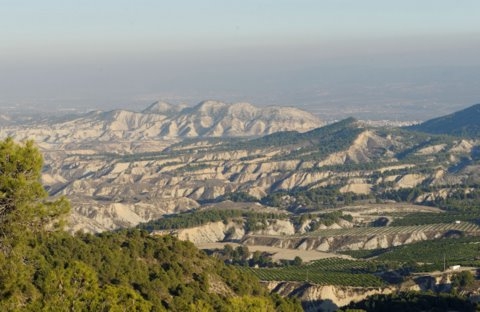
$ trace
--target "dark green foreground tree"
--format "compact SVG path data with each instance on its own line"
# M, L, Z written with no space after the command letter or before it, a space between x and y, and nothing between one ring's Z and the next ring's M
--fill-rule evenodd
M50 201L40 182L42 157L31 141L20 145L9 138L0 142L0 311L247 311L302 311L299 304L268 293L253 276L238 271L206 255L189 242L182 242L170 236L155 237L142 230L127 230L103 233L98 235L84 234L73 236L61 230L62 224L61 219L69 210L68 202L63 198Z
M43 164L42 156L31 140L22 145L18 145L10 137L5 140L0 142L0 233L2 239L9 238L19 239L29 234L37 233L45 229L47 225L52 229L61 225L59 217L66 214L69 210L68 202L63 198L56 201L47 201L47 193L40 182L41 171Z
M38 299L38 291L31 282L30 278L35 272L35 265L33 261L34 248L37 238L45 234L47 227L52 230L61 226L61 216L66 214L69 210L69 203L64 198L54 201L47 201L47 194L40 182L40 177L42 165L42 156L31 140L22 145L16 144L10 137L5 140L0 142L0 294L2 310L22 309L25 305L26 301Z

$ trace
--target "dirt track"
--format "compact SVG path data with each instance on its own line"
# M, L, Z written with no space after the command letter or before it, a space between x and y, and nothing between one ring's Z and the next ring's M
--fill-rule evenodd
M249 245L248 248L250 252L258 251L262 251L274 254L273 255L272 258L275 262L281 259L293 260L297 256L301 257L304 262L307 262L315 260L335 257L350 258L349 256L312 250L307 250L287 249L275 247L256 245ZM200 249L223 249L225 245L229 244L234 248L241 245L236 243L203 243L196 246Z

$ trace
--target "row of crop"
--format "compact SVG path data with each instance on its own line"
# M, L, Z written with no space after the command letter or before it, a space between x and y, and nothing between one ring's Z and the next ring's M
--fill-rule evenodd
M376 260L381 261L414 262L423 264L427 263L440 263L443 265L444 259L447 265L458 264L474 264L478 262L480 258L480 238L476 237L467 237L469 238L447 239L433 240L414 243L412 244L394 247L386 249L366 251L358 251L344 252L354 257L365 258L376 256Z
M331 258L323 259L312 262L308 265L309 268L321 271L342 272L346 272L348 273L365 271L369 264L365 261L352 260L348 259L339 258L333 257L335 258Z
M415 232L442 232L454 230L471 233L480 233L480 228L478 225L468 222L462 222L458 224L456 223L444 224L446 223L420 225L416 226L396 226L374 227L357 227L345 229L336 229L320 230L306 234L309 236L319 236L323 237L342 236L352 236L375 235L384 235L407 234Z

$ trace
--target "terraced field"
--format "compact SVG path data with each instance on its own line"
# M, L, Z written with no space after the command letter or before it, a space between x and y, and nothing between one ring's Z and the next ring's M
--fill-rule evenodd
M409 226L396 226L374 227L355 227L347 229L338 229L320 230L306 234L306 236L326 236L330 237L335 236L353 236L376 235L384 235L407 234L415 232L436 232L459 231L466 233L480 234L480 227L475 224L467 222L463 222L458 224L454 223L446 223L428 224Z
M400 226L394 226L372 227L371 226L336 229L331 229L319 230L302 234L289 235L288 237L294 238L309 237L325 237L348 236L362 236L385 235L393 235L410 234L416 232L430 233L433 232L444 233L450 231L457 231L473 235L480 235L480 226L470 222L462 222L458 223L440 223L416 225ZM271 235L249 235L252 237L267 237L286 238L287 236Z

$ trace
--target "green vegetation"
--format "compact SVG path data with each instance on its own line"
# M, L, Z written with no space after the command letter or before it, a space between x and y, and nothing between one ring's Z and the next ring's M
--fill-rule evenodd
M165 153L161 152L144 152L142 153L128 154L122 155L118 155L114 154L113 153L112 158L117 158L121 162L128 162L143 161L158 160L166 158L167 156Z
M478 121L480 118L480 104L477 104L470 107L452 114L429 120L419 125L410 127L411 129L428 133L458 135L459 136L477 138L480 134L480 127Z
M170 236L155 237L142 230L125 230L94 235L78 233L75 237L62 231L60 217L68 211L68 203L63 199L49 202L39 181L42 159L40 154L31 141L18 146L10 138L0 143L0 270L0 311L206 311L302 311L297 302L283 299L276 295L269 295L254 276L225 265L219 260L209 257L188 242L182 242Z
M242 139L236 138L227 138L229 139L218 137L214 137L206 138L202 137L200 138L185 138L181 141L170 146L167 150L170 151L184 150L191 146L195 146L195 148L206 146L209 148L212 146L219 145L226 143L230 143L233 141L238 141Z
M279 132L259 138L251 140L232 142L225 148L238 150L241 149L251 150L265 148L275 148L287 146L295 146L299 147L295 151L291 151L287 154L283 154L274 158L273 160L302 159L303 160L320 160L330 153L342 150L348 147L362 130L356 126L356 120L353 118L348 118L339 122L309 131L304 133L300 133L295 131L289 131Z
M289 266L278 268L243 268L242 270L246 272L250 272L258 276L261 280L270 281L305 281L323 285L357 286L358 287L379 287L386 284L381 278L369 273L371 269L368 261L356 261L338 258L330 258L328 259L318 260L306 265Z
M480 186L476 185L473 185L472 188L468 190L464 187L459 188L449 194L446 199L440 198L435 201L434 205L438 207L446 210L457 211L472 211L477 212L480 206Z
M373 295L362 301L356 303L352 303L348 306L341 309L341 311L357 311L384 312L427 311L460 311L469 312L478 311L478 305L469 301L465 298L449 294L437 294L426 292L400 292L395 294L385 295ZM359 310L351 310L353 309L361 309Z
M52 229L62 226L62 220L60 217L69 211L69 203L63 198L53 201L47 200L47 193L39 181L43 163L42 156L38 150L34 146L32 141L28 141L23 145L17 145L10 137L5 140L0 142L0 220L1 238L2 242L1 246L3 251L7 251L9 244L15 244L15 241L21 241L29 234L35 234L43 229L47 224Z
M324 209L344 206L353 203L354 201L372 198L368 195L362 195L349 192L341 194L339 185L331 185L326 187L321 187L310 189L296 189L289 191L280 191L269 194L261 200L261 203L265 205L276 207L297 213L312 211L319 211Z
M240 209L226 209L222 210L216 209L208 209L210 210L193 211L172 215L168 215L156 220L141 224L137 227L148 231L177 229L194 227L203 225L212 222L217 222L221 221L225 223L235 220L245 220L246 229L250 231L260 229L266 226L268 220L287 219L288 215L281 213L273 212L269 213L249 211Z
M391 236L396 235L410 235L415 232L422 232L428 234L446 233L445 235L478 235L480 234L480 228L478 225L466 222L458 224L453 223L447 224L430 224L414 226L392 226L370 227L357 227L338 229L329 229L321 230L301 235L304 236L320 236L324 237L335 236L360 236L369 237L375 235L387 235Z
M238 192L228 193L223 195L216 199L216 201L222 201L229 200L235 202L258 202L257 198L252 196L245 192L240 191L236 191Z
M415 263L417 267L415 271L424 271L443 270L444 266L444 258L447 267L452 265L475 266L480 266L480 238L476 237L468 237L464 238L449 238L419 242L401 246L367 251L349 251L343 253L358 258L365 259L376 256L375 260L387 262L406 263Z
M276 157L275 159L279 160L300 159L304 161L318 161L323 159L329 154L343 150L349 147L357 137L363 130L355 126L357 121L353 118L348 118L339 122L329 125L301 134L296 142L303 141L305 146L289 153L289 154ZM264 139L268 140L268 137Z
M24 256L30 265L32 284L27 286L33 290L29 296L39 299L25 305L31 310L44 309L48 310L49 305L60 304L80 310L106 311L119 308L127 304L130 310L147 311L196 311L194 304L201 304L207 311L218 310L229 311L229 295L225 293L213 293L208 290L217 283L224 284L236 294L247 298L254 296L261 301L263 306L276 306L255 279L204 255L190 243L180 241L169 236L153 237L139 230L132 230L113 233L106 233L95 236L87 234L73 237L65 233L59 233L43 237L41 241L35 241L36 246L31 251L31 256ZM7 294L7 307L11 298ZM23 283L30 280L19 280Z
M200 163L196 164L188 164L176 170L176 173L180 174L186 172L190 172L202 170L207 169L212 167L211 165Z
M351 221L352 215L345 215L340 211L316 214L306 213L299 215L289 215L285 213L275 211L269 212L258 212L240 209L207 209L209 210L192 211L171 215L166 215L161 218L144 223L137 226L139 228L151 232L161 230L171 230L201 226L211 222L217 222L221 221L226 224L231 221L244 224L245 231L250 232L265 229L269 224L278 220L291 220L295 226L300 226L305 222L309 221L309 231L316 231L321 225L325 225L329 226L340 221L341 219Z
M252 253L250 252L248 247L243 245L234 248L230 245L226 244L223 249L208 250L207 253L223 261L224 263L242 266L257 267L280 267L294 265L292 266L297 266L302 265L303 261L301 257L297 256L292 260L281 259L280 262L273 262L272 254L266 252L262 252L257 250Z
M419 196L430 193L433 193L441 189L447 189L449 194L445 197L438 196L433 199L423 200L422 204L438 207L444 210L451 211L476 212L480 206L480 185L476 184L471 185L457 185L431 186L423 185L412 188L390 189L384 185L376 186L373 190L377 199L382 200L393 200L397 202L415 202Z
M463 271L453 275L451 279L451 283L453 288L456 289L464 290L474 285L475 280L475 276L469 271Z
M478 213L474 212L467 212L463 213L459 212L446 213L412 213L399 218L394 219L390 225L391 226L400 226L423 225L428 224L449 223L453 223L457 221L466 222L476 222L479 218Z
M296 215L291 217L292 222L297 228L303 224L307 221L309 221L308 228L309 231L317 231L321 225L330 226L336 223L340 222L341 219L348 221L352 221L353 217L350 215L345 215L340 211L334 211L334 212L314 214L310 213L305 213L300 215Z

